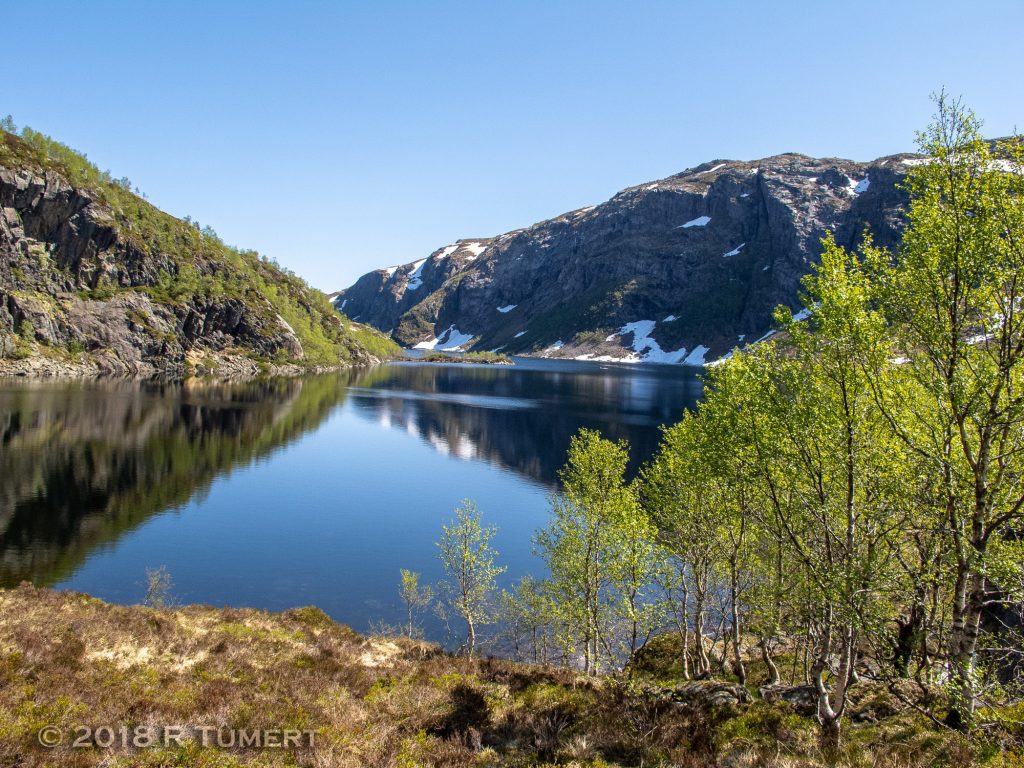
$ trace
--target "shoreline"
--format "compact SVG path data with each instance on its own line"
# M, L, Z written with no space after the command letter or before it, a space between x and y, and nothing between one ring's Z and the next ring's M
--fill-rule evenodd
M211 367L185 363L162 368L145 362L132 368L118 361L119 365L100 365L96 360L84 361L66 361L40 356L33 356L25 359L0 359L0 381L78 381L97 380L156 381L179 383L194 380L239 381L276 377L295 377L336 372L353 369L366 368L402 359L389 360L370 356L355 362L326 365L319 364L306 366L293 363L269 363L240 356L221 356L216 359L217 365Z

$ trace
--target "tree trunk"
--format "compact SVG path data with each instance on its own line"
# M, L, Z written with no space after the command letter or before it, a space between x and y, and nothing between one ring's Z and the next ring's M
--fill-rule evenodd
M916 594L908 617L897 621L898 628L894 645L892 662L897 675L906 678L910 676L910 662L915 651L919 646L919 636L923 629L925 616L924 615L923 600Z
M682 597L681 624L682 660L682 676L684 680L690 680L689 657L689 643L688 588L686 584L685 568L682 574Z
M711 664L704 645L705 626L706 574L698 577L695 572L696 581L695 585L696 597L694 624L696 651L696 671L698 676L705 675L710 672Z
M828 764L835 764L839 756L841 744L841 727L838 719L821 720L820 743L820 748Z
M738 573L738 567L737 556L735 551L730 561L730 577L731 581L730 598L731 606L732 638L735 672L741 686L746 685L746 672L741 653L740 640L740 623L738 602L739 598Z
M829 626L834 618L830 609L826 616L822 639L811 670L811 677L817 693L817 717L821 730L820 735L822 749L829 764L836 762L840 745L841 729L841 721L845 709L847 688L850 680L850 672L853 662L854 631L852 627L843 627L839 662L832 691L828 690L824 678L832 651L833 626Z
M767 669L769 677L767 683L768 686L777 686L781 681L780 673L772 657L768 644L767 638L761 637L759 643L763 660Z
M952 688L949 708L945 722L949 727L962 731L972 728L976 703L976 694L974 683L977 643L981 617L985 598L985 579L976 574L963 579L964 589L956 593L950 642L951 648L949 670ZM958 576L958 588L961 581Z

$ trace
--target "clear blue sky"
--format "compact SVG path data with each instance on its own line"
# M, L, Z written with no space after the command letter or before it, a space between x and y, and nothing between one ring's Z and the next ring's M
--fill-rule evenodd
M943 1L689 2L440 2L68 2L5 3L2 14L6 67L0 91L0 110L77 148L117 176L127 176L164 210L212 225L226 241L271 255L326 291L344 287L368 269L414 260L460 237L489 236L606 199L620 189L716 158L750 159L787 151L865 159L913 148L913 135L931 116L929 94L943 86L966 101L985 121L988 135L1006 135L1024 123L1024 2Z

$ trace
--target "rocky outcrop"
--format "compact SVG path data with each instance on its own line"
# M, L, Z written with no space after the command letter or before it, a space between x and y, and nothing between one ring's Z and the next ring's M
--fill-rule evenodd
M371 272L335 296L335 305L348 316L382 329L403 345L442 349L500 350L506 353L702 364L763 336L772 328L772 312L779 303L800 311L800 281L821 253L821 238L829 232L844 246L855 246L868 230L879 245L895 245L901 233L906 195L899 185L914 155L897 155L866 163L786 154L754 162L714 161L662 180L627 189L601 205L582 209L494 238L457 241L421 261Z
M51 142L41 148L0 131L0 374L43 375L117 374L176 377L192 371L239 373L264 371L273 366L339 364L371 360L372 356L348 335L348 328L317 292L251 253L227 248L211 233L169 216L107 178L74 153ZM281 313L302 321L298 334ZM48 155L48 147L56 147L64 154ZM308 354L311 338L317 355Z
M682 683L672 688L661 689L656 692L659 697L686 706L702 708L732 706L748 703L752 700L749 692L743 686L725 681L713 680L696 680Z

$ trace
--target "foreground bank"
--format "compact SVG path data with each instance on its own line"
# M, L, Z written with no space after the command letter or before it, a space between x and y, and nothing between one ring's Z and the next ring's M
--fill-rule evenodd
M252 610L190 606L173 609L113 606L82 594L37 589L27 585L0 593L0 764L25 766L250 765L367 766L644 765L821 766L815 721L783 703L768 703L730 683L692 682L678 686L649 663L632 678L586 678L566 669L450 656L434 645L406 639L360 636L310 606L275 614ZM852 727L841 764L905 766L972 765L1009 766L1020 758L994 740L971 743L909 711L888 710L884 693L865 683L861 721ZM71 746L76 738L89 746Z

